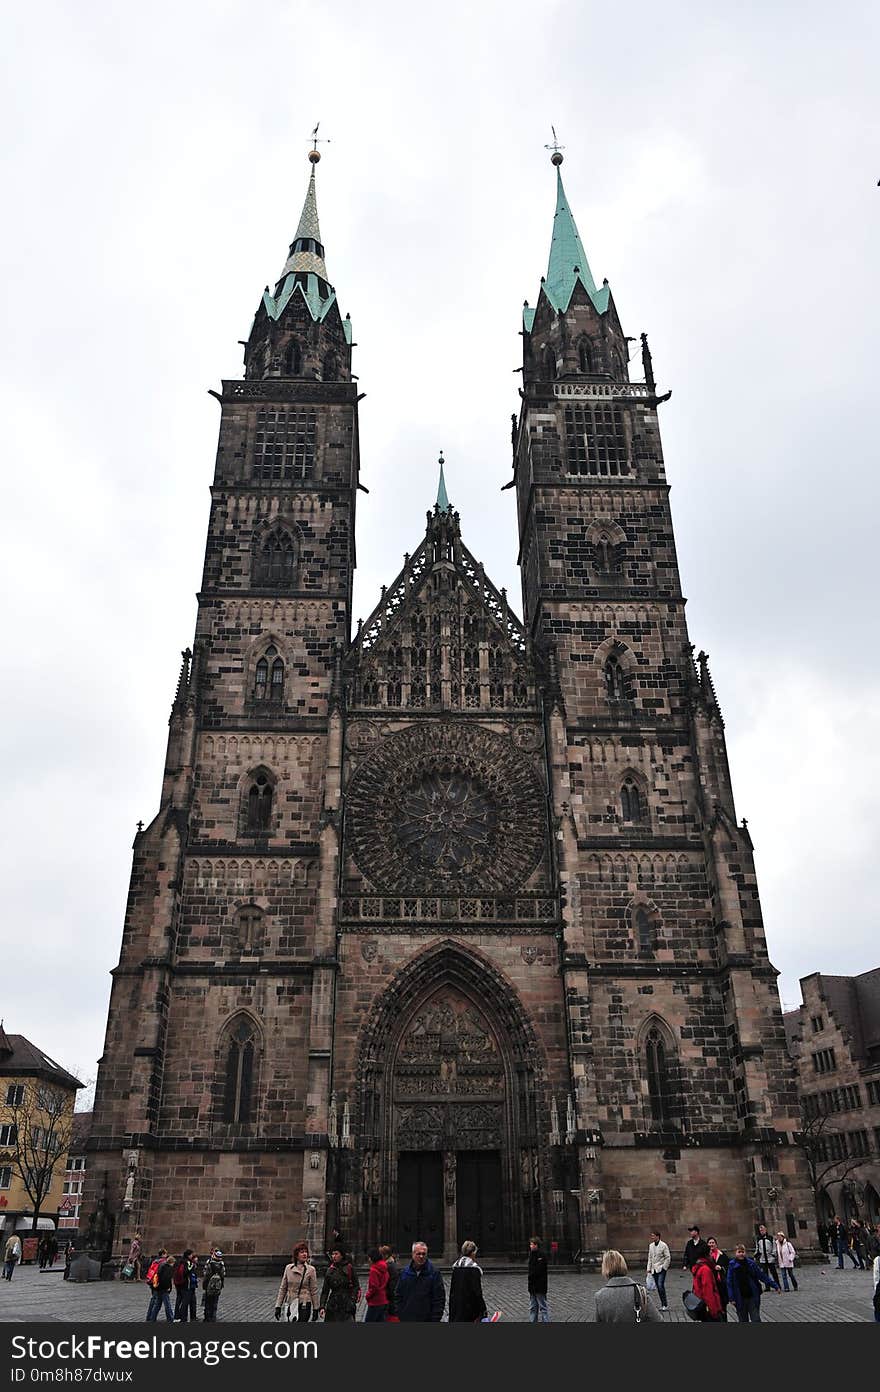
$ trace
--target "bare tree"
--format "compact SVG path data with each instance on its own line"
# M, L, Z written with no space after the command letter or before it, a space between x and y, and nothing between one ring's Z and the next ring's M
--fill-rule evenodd
M814 1202L817 1223L821 1222L819 1203L822 1194L829 1184L842 1181L866 1161L865 1155L847 1155L844 1133L827 1128L831 1113L824 1107L810 1114L802 1101L801 1131L796 1136L795 1140L806 1160ZM839 1137L839 1144L844 1153L832 1159L830 1152L831 1137Z
M19 1102L10 1107L11 1119L15 1129L13 1164L33 1205L32 1231L36 1231L42 1206L51 1188L57 1168L65 1166L71 1140L73 1109L71 1096L56 1086L36 1079L23 1085Z

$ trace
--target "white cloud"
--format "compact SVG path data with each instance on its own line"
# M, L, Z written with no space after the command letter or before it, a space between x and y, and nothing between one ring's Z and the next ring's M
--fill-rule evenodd
M262 287L280 268L305 189L304 140L317 118L330 141L319 171L321 220L330 271L356 330L365 495L360 495L355 615L365 615L421 536L441 445L468 544L515 602L519 595L513 494L498 491L510 475L509 416L517 407L520 302L534 299L546 261L555 190L544 146L553 120L567 149L563 174L596 276L608 276L628 333L649 329L660 381L675 388L662 423L692 639L709 650L729 729L734 788L755 832L771 954L787 975L871 965L876 769L868 719L877 682L872 523L878 506L873 420L877 255L876 5L853 4L832 32L824 8L748 5L729 11L639 0L619 11L598 3L401 5L262 0L121 7L98 1L75 11L58 0L9 15L1 61L8 112L1 175L9 209L2 228L4 533L0 568L9 614L2 660L5 793L0 823L8 942L6 1024L81 1067L100 1053L110 968L116 962L135 820L155 811L179 652L192 638L218 414L206 388L240 371L241 347ZM779 768L797 793L780 799Z

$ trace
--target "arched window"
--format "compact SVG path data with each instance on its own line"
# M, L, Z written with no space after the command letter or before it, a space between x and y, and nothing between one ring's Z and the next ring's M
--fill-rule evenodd
M290 376L299 376L302 372L302 351L299 343L294 339L289 342L286 357L286 362L287 374Z
M287 588L295 585L297 552L293 537L286 528L276 528L263 540L256 558L254 568L254 583L259 586L278 588Z
M362 694L363 704L369 706L375 706L379 704L379 688L378 683L375 678L366 678L363 684L363 690Z
M402 700L402 682L398 679L389 679L387 686L387 703L389 707L400 707Z
M636 905L632 916L638 950L643 953L650 953L654 951L655 943L654 927L651 915L645 905Z
M264 657L259 660L255 668L255 677L253 695L255 700L264 700L267 694L269 669L267 659Z
M634 779L627 777L621 788L621 812L623 821L637 823L642 820L642 800L639 788Z
M513 704L517 707L523 707L527 705L528 697L528 690L525 682L515 679L513 685Z
M271 780L265 771L260 770L252 778L247 789L246 823L246 832L264 832L269 829L271 822L273 791Z
M606 661L604 669L604 675L607 697L612 700L627 700L627 691L624 672L619 660L616 656L612 655Z
M228 1123L247 1124L252 1120L254 1108L254 1075L256 1044L256 1030L252 1021L244 1015L234 1027L231 1033L226 1051L223 1108L223 1120Z
M322 370L322 377L324 381L330 381L337 380L339 375L338 358L334 352L330 352L324 358Z
M613 547L610 539L606 533L602 532L596 539L594 545L594 558L597 571L611 571L613 564Z
M557 362L555 353L549 346L545 351L543 356L544 376L546 380L555 380L557 375Z
M580 371L584 373L592 373L592 359L590 347L587 341L582 339L579 344L579 363Z
M270 644L254 667L253 699L260 702L267 701L279 704L283 701L285 666L275 644Z
M252 904L240 909L237 920L239 946L244 950L254 949L260 945L262 938L263 915L261 910Z
M668 1046L660 1029L655 1025L648 1030L644 1044L646 1073L652 1122L659 1128L671 1125L674 1119L674 1102Z
M284 665L283 661L280 657L276 657L272 664L270 690L270 699L274 702L279 703L283 700L284 680Z

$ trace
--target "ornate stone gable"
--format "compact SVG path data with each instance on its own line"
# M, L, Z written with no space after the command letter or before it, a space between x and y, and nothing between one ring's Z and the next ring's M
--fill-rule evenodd
M382 599L366 624L359 629L348 660L349 708L429 710L534 710L536 698L534 674L523 628L508 606L505 591L498 591L461 541L457 513L437 510L429 516L425 539L390 588L383 591Z

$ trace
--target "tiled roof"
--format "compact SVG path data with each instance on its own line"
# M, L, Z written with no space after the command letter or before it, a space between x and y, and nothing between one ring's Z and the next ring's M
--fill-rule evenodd
M30 1075L51 1078L67 1087L78 1089L84 1085L21 1034L6 1035L11 1051L0 1055L0 1071L4 1076L17 1075L26 1076Z

